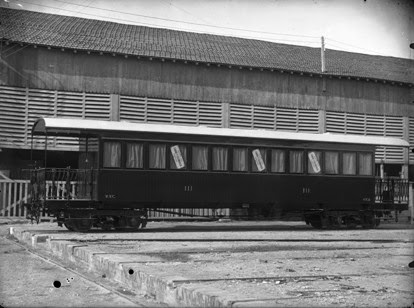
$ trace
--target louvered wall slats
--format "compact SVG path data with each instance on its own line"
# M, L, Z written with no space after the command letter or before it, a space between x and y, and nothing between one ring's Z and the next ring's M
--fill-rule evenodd
M38 118L43 117L51 117L55 116L55 92L53 91L41 90L29 89L28 94L28 124L26 127L26 135L28 136L28 140L30 140L31 129L34 123ZM33 146L36 148L43 148L44 144L45 138L36 135L33 139ZM54 137L48 137L48 148L53 147L55 141Z
M384 116L366 115L366 135L371 135L384 136L385 133Z
M403 121L402 117L385 116L385 123L384 130L385 136L390 137L403 138L404 136ZM384 156L387 162L402 162L404 159L404 149L395 147L385 147L385 151Z
M346 133L349 134L362 134L362 136L365 132L365 126L366 124L365 119L365 115L361 114L346 114L346 120L345 125Z
M222 127L223 123L223 105L219 103L212 103L198 102L198 123L199 125L203 125L215 127Z
M198 106L196 102L185 102L175 101L173 104L173 122L174 124L185 125L198 125L198 120L196 115L198 114Z
M233 128L252 128L253 126L253 106L251 105L241 105L231 104L230 107L230 127Z
M1 113L0 118L0 144L9 146L10 147L19 147L24 146L25 138L25 124L26 102L26 90L6 87L1 87L0 90Z
M146 99L137 97L125 96L120 96L120 119L133 122L146 122Z
M279 108L277 108L276 113L276 129L279 130L293 131L297 131L297 124L298 120L297 109Z
M253 112L253 128L258 129L270 129L272 130L276 128L275 124L276 108L272 107L258 106L252 106L254 107Z
M186 125L202 125L222 127L224 118L228 117L228 123L230 127L237 128L281 130L311 132L317 133L319 129L319 115L317 110L292 109L288 108L251 105L229 104L229 113L225 114L223 104L219 103L183 101L140 97L120 96L120 119L133 122L143 122L164 123ZM47 116L109 120L111 111L111 99L109 94L99 94L29 89L0 86L0 101L1 105L0 122L0 146L12 148L21 147L30 149L30 131L33 123L38 117ZM394 116L373 115L326 111L325 123L327 132L381 136L386 136L402 138L404 134L403 118ZM376 161L383 160L387 162L403 162L404 157L403 148L379 147L376 153ZM51 149L63 149L74 150L78 140L71 138L62 138L49 138L48 145ZM409 132L410 144L414 144L414 120L412 116L409 120ZM414 154L410 154L410 158L414 161ZM38 145L43 143L40 137Z
M401 117L382 115L370 115L335 112L326 111L326 126L327 132L350 134L356 134L378 136L383 136L403 138L404 134L403 118ZM388 163L392 163L396 162L400 163L404 161L404 149L396 147L377 147L376 152L376 160Z
M57 92L57 117L80 118L84 118L83 98L84 100L83 93L60 92Z
M109 120L110 118L110 96L105 94L92 94L86 93L84 100L84 117L88 119Z
M299 132L310 132L317 133L319 129L319 114L318 110L313 110L295 109L263 106L230 104L230 127L235 128L248 128L278 130L283 130Z
M172 101L156 100L148 99L147 102L147 121L151 123L172 123Z
M337 112L331 112L327 111L326 114L326 131L328 132L337 133L341 133L339 134L345 133L346 129L345 130L346 124L346 118L345 113Z
M302 132L317 133L319 130L319 114L318 110L304 110L298 109L298 121L297 123L298 127L297 131Z
M110 96L106 94L90 94L71 92L30 89L26 89L0 86L0 100L2 113L0 113L0 145L4 147L14 148L19 147L30 149L31 145L30 139L31 129L34 122L40 117L53 117L57 116L61 117L99 119L104 119L108 120L110 117ZM48 137L48 149L73 150L78 150L78 140L75 138L65 137ZM44 144L44 137L34 137L34 148L43 148Z
M222 126L222 119L223 109L222 104L218 103L196 102L188 101L170 100L150 98L145 98L125 96L120 96L120 120L124 120L135 122L166 123L182 125L202 125L220 127Z

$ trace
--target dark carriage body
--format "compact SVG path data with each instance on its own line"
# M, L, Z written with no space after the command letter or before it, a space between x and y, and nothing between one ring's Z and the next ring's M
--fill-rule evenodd
M393 138L248 130L195 127L86 120L54 119L41 119L34 125L33 133L39 134L76 136L83 140L84 150L80 160L79 169L67 171L77 176L79 193L76 199L68 197L64 201L45 197L44 207L63 222L75 219L91 222L118 221L123 217L128 221L135 218L145 219L147 209L170 208L221 208L240 209L274 217L295 213L301 215L313 225L318 226L328 212L336 216L353 221L365 213L372 215L376 209L374 168L375 146L381 144L407 146L405 141ZM52 181L55 175L45 169L47 180Z

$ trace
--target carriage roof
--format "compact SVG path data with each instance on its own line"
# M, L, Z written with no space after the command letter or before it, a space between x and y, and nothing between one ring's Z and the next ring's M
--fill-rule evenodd
M79 136L104 135L108 133L154 133L183 135L202 136L231 137L299 141L326 143L361 144L367 145L408 147L409 143L403 139L397 138L377 136L367 136L344 134L321 133L323 134L313 133L292 132L275 130L247 129L220 128L201 126L184 126L168 124L136 123L121 121L113 121L82 119L67 118L39 118L34 124L32 130L32 135Z

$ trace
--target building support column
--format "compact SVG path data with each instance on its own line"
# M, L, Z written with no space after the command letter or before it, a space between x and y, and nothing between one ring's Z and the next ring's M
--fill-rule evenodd
M403 154L403 159L404 163L402 167L401 174L401 178L404 179L408 179L409 171L409 157L410 149L404 149ZM403 118L403 139L409 142L409 117L405 116Z
M110 97L110 120L113 121L120 121L120 98L119 94L111 94Z
M318 133L325 133L326 131L326 110L319 110L318 119Z
M229 103L222 103L223 108L222 113L222 127L225 128L230 128L230 108Z

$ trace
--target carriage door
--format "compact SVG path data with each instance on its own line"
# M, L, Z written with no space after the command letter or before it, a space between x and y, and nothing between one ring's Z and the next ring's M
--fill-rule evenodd
M97 172L98 142L98 138L81 137L79 140L79 147L80 149L77 176L78 184L78 198L83 199L97 199L97 191L96 187L97 179Z
M307 181L304 182L303 192L305 199L305 203L310 203L314 205L318 202L317 198L321 196L321 190L323 190L323 180L321 176L322 174L322 152L318 150L310 150L306 152L306 168L307 168L306 172L309 176L307 177Z

